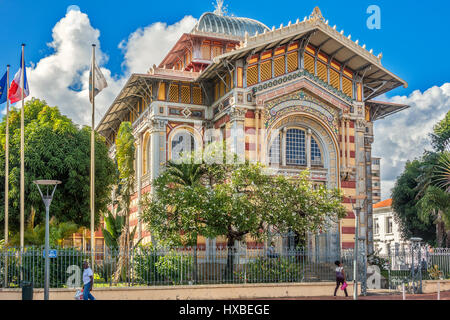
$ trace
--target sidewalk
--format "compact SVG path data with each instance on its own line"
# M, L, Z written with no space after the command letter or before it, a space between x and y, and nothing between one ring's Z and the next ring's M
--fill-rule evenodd
M402 300L402 294L397 292L392 292L390 293L386 290L378 290L377 292L373 292L366 296L359 296L357 300ZM274 299L277 300L353 300L351 293L349 291L349 297L342 296L343 292L339 292L340 295L336 297L331 296L329 297L302 297L284 298ZM437 300L437 293L431 294L406 294L406 300ZM450 291L440 292L440 300L450 300ZM260 300L267 300L265 299L257 299ZM273 299L266 299L269 300L275 300Z

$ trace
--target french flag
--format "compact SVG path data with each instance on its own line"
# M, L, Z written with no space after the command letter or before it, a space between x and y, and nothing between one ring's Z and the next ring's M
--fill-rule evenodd
M9 92L9 97L11 104L15 103L21 100L22 98L21 78L22 72L22 65L25 66L23 55L22 54L21 59L20 67L19 69L15 75L10 87ZM29 88L27 80L26 71L26 66L23 73L24 77L24 83L23 98L26 98L29 94Z

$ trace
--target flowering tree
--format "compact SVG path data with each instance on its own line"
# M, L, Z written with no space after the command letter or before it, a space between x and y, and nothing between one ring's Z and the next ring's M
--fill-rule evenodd
M308 232L315 232L326 227L330 221L345 217L345 209L341 204L342 197L339 191L319 187L315 189L309 179L309 173L305 172L292 179L268 174L260 164L240 163L203 165L202 174L193 185L179 184L168 169L154 181L155 192L153 197L147 198L142 218L148 223L153 235L166 243L174 245L195 245L198 236L211 237L223 236L227 239L228 251L226 274L231 277L233 273L233 256L232 248L236 241L244 240L247 235L259 241L265 240L267 227L272 226L281 231L290 229L304 235Z

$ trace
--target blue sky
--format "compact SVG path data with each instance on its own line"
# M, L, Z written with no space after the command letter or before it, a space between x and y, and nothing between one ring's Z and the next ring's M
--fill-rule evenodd
M7 64L12 64L12 77L18 68L21 43L26 43L27 71L31 95L44 99L51 105L57 105L62 112L80 124L88 124L90 118L87 82L91 51L90 43L97 43L97 58L109 85L96 98L96 117L99 121L132 72L144 73L154 64L158 64L173 44L183 32L189 32L203 12L213 11L213 0L191 1L145 1L129 0L125 1L7 0L0 0L0 9L3 39L0 52L0 73L3 74ZM314 7L318 5L331 26L336 25L338 31L344 30L344 34L374 50L374 54L383 53L382 63L388 69L408 82L409 88L397 88L381 98L394 102L409 104L411 108L375 124L375 141L372 154L382 157L382 188L383 198L387 198L397 176L402 172L405 162L421 155L425 148L430 148L428 136L436 122L442 119L450 107L450 61L447 57L450 50L448 13L450 9L450 1L439 0L419 1L391 1L359 0L347 1L307 0L249 1L225 0L229 14L257 19L270 27L284 25L310 15ZM365 12L370 5L378 5L381 10L381 30L369 30L366 23L370 14ZM66 11L70 5L78 6L80 11Z

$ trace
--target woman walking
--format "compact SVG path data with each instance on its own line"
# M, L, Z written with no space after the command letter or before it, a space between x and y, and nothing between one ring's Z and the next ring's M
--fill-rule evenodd
M341 285L346 297L348 297L348 294L346 288L347 287L346 278L344 270L343 265L340 261L335 261L336 269L336 287L334 292L334 296L336 296L339 286Z

